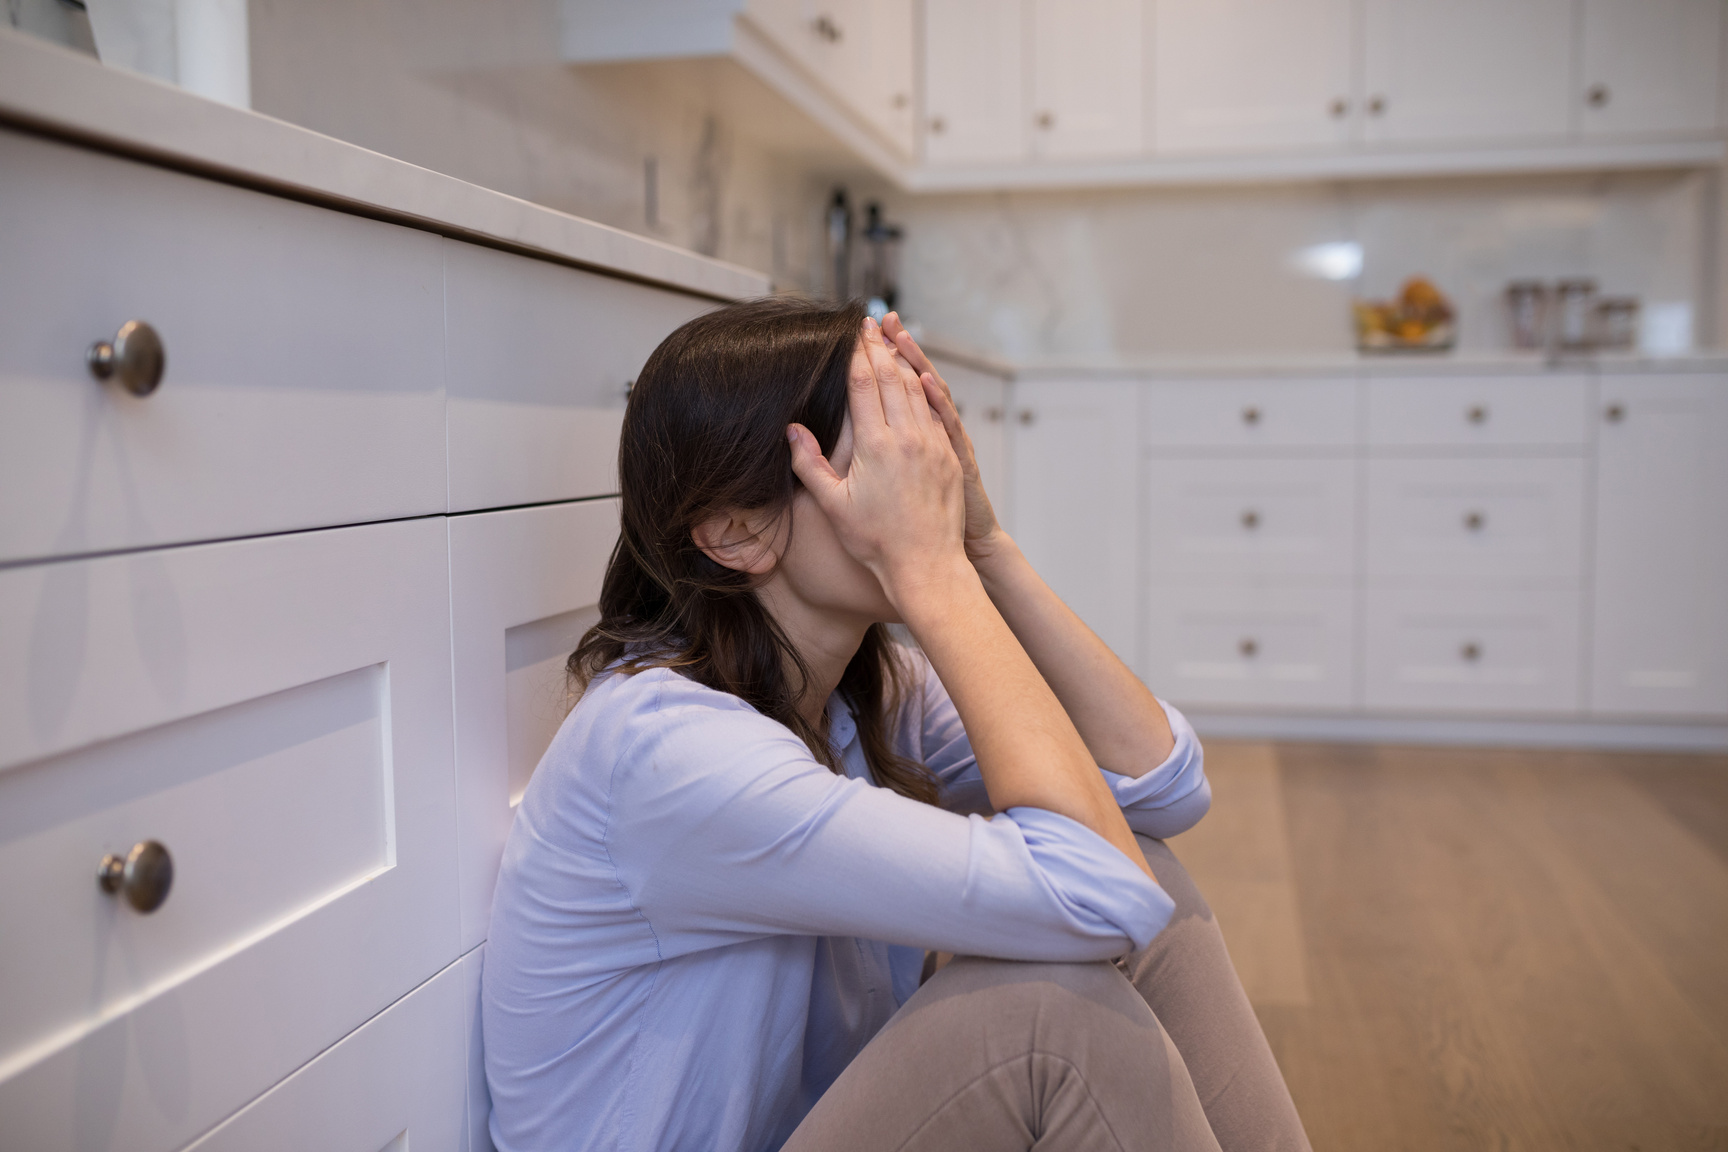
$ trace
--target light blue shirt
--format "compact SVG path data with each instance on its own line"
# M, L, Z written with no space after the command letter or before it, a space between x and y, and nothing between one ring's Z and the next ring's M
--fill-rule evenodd
M493 1140L501 1151L706 1149L745 1152L778 1148L842 1070L916 988L925 949L1036 961L1095 961L1147 945L1172 914L1171 899L1109 843L1074 821L1044 810L1018 807L992 818L970 745L949 695L921 655L914 654L920 683L889 727L897 752L924 762L942 782L942 808L921 804L873 784L852 717L837 697L830 703L830 736L846 775L831 773L789 730L738 699L663 669L599 678L564 723L539 765L515 816L497 887L483 977L483 1026ZM1104 773L1135 830L1163 838L1193 825L1210 804L1199 745L1188 722L1166 705L1178 742L1168 761L1137 779Z

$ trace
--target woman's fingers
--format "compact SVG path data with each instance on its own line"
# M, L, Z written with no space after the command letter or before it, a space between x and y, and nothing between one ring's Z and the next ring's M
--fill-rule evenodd
M887 413L877 376L876 366L868 351L872 342L871 323L867 318L863 323L860 344L865 350L865 360L861 365L855 353L848 377L848 406L853 420L855 437L861 442L873 439L879 431L888 424Z
M916 419L928 419L927 414L918 410L925 405L921 387L914 397L905 375L901 371L894 352L882 338L873 322L867 319L864 346L881 399L881 408L890 427L906 424Z
M924 352L907 330L896 313L889 313L883 323L883 330L893 340L897 350L920 376L927 373L933 376L941 390L951 396L951 391Z
M844 482L821 452L814 434L802 425L795 423L788 426L787 433L791 448L791 462L794 473L811 493L821 507L828 509L844 486Z

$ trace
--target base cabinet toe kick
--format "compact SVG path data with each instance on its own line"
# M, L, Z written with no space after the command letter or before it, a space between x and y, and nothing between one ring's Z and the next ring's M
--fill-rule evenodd
M491 890L516 801L572 702L563 661L590 623L617 528L615 455L626 392L650 351L676 326L716 305L713 297L456 240L427 228L356 215L0 126L0 196L31 222L0 237L0 866L26 880L0 894L0 1146L43 1152L300 1149L484 1151L489 1145L477 995Z
M1255 734L1432 739L1447 719L1484 736L1554 742L1728 746L1728 474L1728 364L1700 361L1563 364L1380 366L1368 360L1329 375L1305 371L1067 380L1050 371L1012 382L1010 404L1034 416L1008 426L1013 532L1051 584L1154 688L1229 732L1246 716Z

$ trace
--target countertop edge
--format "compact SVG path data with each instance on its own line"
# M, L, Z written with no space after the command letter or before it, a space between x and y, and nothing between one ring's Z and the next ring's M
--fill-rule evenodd
M261 114L206 99L152 78L109 67L88 56L0 27L0 122L164 165L335 208L720 300L762 295L772 289L767 275L475 185Z

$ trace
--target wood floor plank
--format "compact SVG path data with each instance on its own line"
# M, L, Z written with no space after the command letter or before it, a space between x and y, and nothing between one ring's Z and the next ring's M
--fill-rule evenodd
M1329 1152L1478 1149L1658 1150L1728 1148L1728 858L1714 813L1728 813L1728 758L1284 744L1274 751L1311 1002L1305 1005L1262 1000L1255 1004L1316 1146ZM1264 867L1263 844L1246 842L1256 821L1227 816L1199 856L1198 880ZM1237 758L1209 746L1209 764L1264 764L1264 750ZM1232 798L1229 785L1215 792L1215 817ZM1242 840L1238 864L1228 854L1231 838Z

